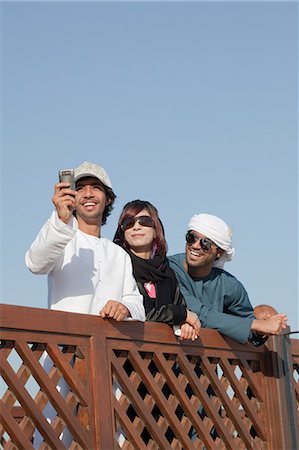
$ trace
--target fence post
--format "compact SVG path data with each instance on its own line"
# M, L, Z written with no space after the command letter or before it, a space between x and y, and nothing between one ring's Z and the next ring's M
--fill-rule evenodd
M297 413L295 405L295 395L292 362L292 355L290 341L287 336L274 336L269 339L267 344L268 350L268 376L271 380L268 387L266 395L272 400L267 403L271 410L269 414L271 422L270 427L271 435L271 450L295 450L299 448L298 432L296 423Z
M299 440L297 422L297 416L296 403L294 382L293 371L293 360L292 356L291 343L290 339L288 335L284 335L281 339L282 343L282 349L285 372L284 380L285 384L285 393L288 413L289 415L289 432L291 444L291 449L299 449Z

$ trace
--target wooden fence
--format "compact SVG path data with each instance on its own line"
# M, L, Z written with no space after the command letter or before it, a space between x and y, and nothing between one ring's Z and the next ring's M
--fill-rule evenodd
M89 450L136 449L265 449L269 450L298 449L299 365L299 341L285 337L272 337L265 346L256 348L248 344L242 345L222 336L214 330L203 329L195 342L181 342L175 337L171 328L164 324L124 321L120 323L92 316L5 305L0 305L1 342L0 359L1 388L0 405L0 449L85 449Z

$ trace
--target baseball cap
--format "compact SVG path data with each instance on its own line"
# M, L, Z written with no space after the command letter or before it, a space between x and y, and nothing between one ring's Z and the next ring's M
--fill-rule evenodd
M85 161L79 166L75 169L75 181L77 181L82 178L85 177L95 177L99 179L104 185L112 189L112 185L109 177L105 170L105 169L98 165L88 161Z

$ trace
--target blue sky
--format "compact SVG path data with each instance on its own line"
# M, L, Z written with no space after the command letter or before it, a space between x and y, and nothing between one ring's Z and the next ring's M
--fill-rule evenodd
M122 206L128 201L138 198L150 201L158 207L166 232L170 255L184 250L184 236L189 219L193 214L203 212L218 215L230 224L234 233L235 259L224 267L240 279L248 291L252 304L269 303L288 315L291 328L298 328L298 7L295 2L1 2L2 151L1 156L1 303L40 307L47 306L47 277L32 275L24 265L24 254L52 210L51 197L59 168L75 167L85 160L90 160L103 166L109 173L117 198L114 210L103 230L103 235L112 239Z

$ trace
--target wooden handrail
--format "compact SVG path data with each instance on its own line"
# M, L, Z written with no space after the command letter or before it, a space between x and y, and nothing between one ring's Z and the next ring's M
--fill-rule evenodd
M46 444L47 448L96 449L103 450L120 449L215 449L283 449L298 448L299 362L299 341L285 337L271 337L265 346L256 348L249 344L243 345L224 337L215 330L203 329L195 342L178 340L170 326L157 323L130 321L117 322L94 316L1 304L0 309L1 340L0 355L1 366L0 445L6 449L36 448L39 436L41 446Z

